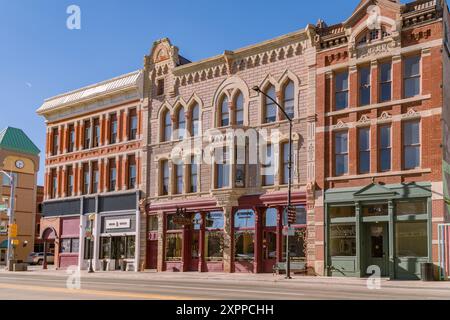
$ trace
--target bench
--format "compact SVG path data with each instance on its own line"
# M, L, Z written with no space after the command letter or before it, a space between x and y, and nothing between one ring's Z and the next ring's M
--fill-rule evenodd
M295 273L296 272L305 272L307 271L306 262L291 262L290 265L290 270ZM281 271L285 271L286 269L286 262L279 262L275 264L273 268L273 275L281 273L279 272Z

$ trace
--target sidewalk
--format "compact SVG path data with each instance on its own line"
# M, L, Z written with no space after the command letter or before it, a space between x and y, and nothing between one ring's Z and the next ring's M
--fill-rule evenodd
M89 273L83 270L81 274L83 278L123 279L126 280L157 281L166 281L175 282L178 280L207 281L216 281L232 283L238 282L259 283L263 282L277 283L285 285L294 284L324 284L366 286L368 279L362 278L333 277L294 275L292 280L285 279L283 275L261 274L256 274L236 273L232 274L222 273L208 273L188 272L184 273L170 272L165 272L159 273L155 271L148 270L143 272L132 272L110 271L106 272L100 271L93 273ZM401 288L407 288L448 289L450 292L450 282L433 282L411 281L381 279L381 283L383 287ZM67 276L71 273L66 270L56 270L51 267L47 270L42 270L42 267L30 266L28 272L20 273L20 275L31 276L46 276L63 277ZM1 268L0 273L6 274L8 272ZM16 276L18 273L9 273Z

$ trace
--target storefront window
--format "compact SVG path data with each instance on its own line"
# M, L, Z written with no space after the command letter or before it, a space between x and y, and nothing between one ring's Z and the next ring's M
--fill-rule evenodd
M276 232L270 231L266 232L265 232L263 245L264 253L264 258L265 260L270 259L276 259Z
M366 205L362 206L362 213L363 217L380 216L385 216L389 215L388 208L388 204L377 204L373 205Z
M330 252L331 256L356 256L356 228L355 224L338 224L334 225L331 225L330 232Z
M60 252L63 253L78 253L79 251L79 239L77 238L68 238L66 239L62 239L61 241L61 245Z
M177 233L174 233L170 234L170 233L166 235L166 261L181 261L182 255L182 235Z
M268 208L265 213L265 227L276 227L277 225L277 218L278 210L275 208Z
M304 236L305 238L305 229L297 229L294 235L293 236L289 236L289 248L291 261L304 261L306 256L305 243ZM286 237L283 237L283 258L285 261L286 257Z
M398 257L428 257L427 221L419 222L396 222L396 251Z
M329 208L329 213L330 219L339 218L348 218L355 217L355 212L356 212L354 204L353 206L332 207Z
M416 200L400 201L396 203L396 207L395 211L397 216L406 215L410 215L427 214L427 200L425 199L418 199Z
M235 228L254 228L255 226L255 215L253 210L240 210L235 213L235 219L234 224Z
M303 206L297 206L296 209L296 221L292 224L295 225L306 225L307 221L306 212L306 208ZM283 215L283 225L287 225L287 212L286 208L284 208Z
M223 232L221 231L207 231L205 237L205 257L207 261L222 261L223 257Z
M109 259L111 256L111 238L107 237L103 237L101 238L100 239L100 259Z
M125 239L127 240L126 247L126 258L129 259L134 259L135 257L135 237L133 236L129 236Z
M153 216L149 216L148 221L148 231L157 231L158 229L158 216L156 215L151 215Z
M201 226L201 220L202 218L200 213L196 213L194 216L193 221L193 229L196 230L200 230Z
M179 225L174 222L175 215L173 214L169 214L171 215L167 215L167 230L178 230L182 229L182 226Z
M254 231L236 231L235 234L235 257L236 261L246 261L254 259Z
M209 212L206 216L206 228L209 229L223 229L224 225L224 221L223 212Z
M63 253L70 253L71 241L71 239L62 239L61 242L61 248L60 252Z
M194 232L192 235L191 250L191 255L192 259L198 259L199 257L199 234L198 232Z

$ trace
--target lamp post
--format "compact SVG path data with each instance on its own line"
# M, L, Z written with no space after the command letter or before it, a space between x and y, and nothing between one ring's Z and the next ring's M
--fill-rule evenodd
M286 112L282 106L274 99L261 90L258 85L252 88L254 91L263 95L274 103L281 111L285 117L289 122L289 149L288 172L289 176L288 181L288 206L286 211L287 215L287 225L288 229L286 233L286 279L291 279L290 261L289 238L289 233L291 225L289 217L288 217L292 202L292 140L293 120Z
M4 175L9 179L10 183L10 193L9 214L9 227L11 227L14 223L14 217L15 195L15 184L16 182L13 174L9 174L2 170L1 169L0 173ZM14 249L12 243L11 231L10 233L8 229L8 242L7 263L7 267L9 270L11 261L14 260Z

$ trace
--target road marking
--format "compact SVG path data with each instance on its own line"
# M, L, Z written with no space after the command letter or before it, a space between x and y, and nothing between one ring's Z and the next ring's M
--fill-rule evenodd
M125 292L121 292L115 291L115 292L95 290L79 289L80 290L62 288L48 287L30 286L24 285L4 284L0 284L0 288L5 289L20 290L40 292L63 293L67 294L88 295L109 297L124 298L144 299L151 300L191 300L192 298L189 299L184 297L178 296L172 296L155 294L133 293Z

